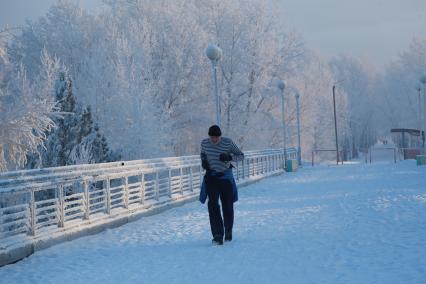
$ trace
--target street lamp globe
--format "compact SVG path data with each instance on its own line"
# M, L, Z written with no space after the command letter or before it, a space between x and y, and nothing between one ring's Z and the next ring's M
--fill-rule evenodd
M220 103L218 86L217 79L217 68L218 62L220 59L222 55L222 51L217 45L213 44L209 44L205 51L206 55L210 60L212 65L213 77L213 82L216 106L216 123L219 127L221 125L220 114Z
M213 44L209 44L207 48L206 49L206 56L212 61L216 61L220 60L220 59L222 55L222 51L217 45Z
M285 88L285 82L282 80L278 80L277 82L277 86L282 92Z

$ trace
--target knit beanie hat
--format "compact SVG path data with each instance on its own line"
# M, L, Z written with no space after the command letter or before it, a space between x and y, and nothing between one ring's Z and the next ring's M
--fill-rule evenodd
M222 135L220 127L216 125L212 125L209 129L208 134L210 136L220 136Z

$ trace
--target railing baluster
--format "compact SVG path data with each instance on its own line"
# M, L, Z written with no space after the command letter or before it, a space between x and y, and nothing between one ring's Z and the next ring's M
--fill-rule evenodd
M36 212L35 197L34 188L31 188L30 205L30 235L35 236L36 230L35 228L36 224Z
M124 208L127 209L129 208L129 191L128 180L128 176L125 176L124 179L125 182L124 187Z
M159 173L160 172L156 171L155 187L155 198L158 202L160 196L159 181Z
M84 194L85 210L84 219L89 220L90 216L90 198L88 186L88 180L84 180L83 184L84 186Z
M145 194L145 188L144 173L139 174L141 175L140 193L140 204L142 205L144 204Z
M59 223L59 227L64 227L65 219L65 208L64 193L63 186L61 183L59 186Z
M193 184L193 168L194 167L190 166L190 191L192 192L194 191ZM183 196L183 191L182 194Z
M183 169L184 168L180 167L180 192L182 196L184 192L183 191Z
M250 178L250 160L248 157L247 162L247 178Z
M168 186L169 184L168 191L168 195L170 199L172 196L172 187L171 183L172 185L171 169L169 169L168 174Z
M111 212L111 200L110 183L110 178L108 177L106 181L103 182L106 182L106 214L108 214L108 216Z
M267 158L266 156L261 158L262 162L262 174L268 173L267 172Z
M203 180L202 179L202 172L203 170L201 164L199 167L199 173L200 187L201 188Z

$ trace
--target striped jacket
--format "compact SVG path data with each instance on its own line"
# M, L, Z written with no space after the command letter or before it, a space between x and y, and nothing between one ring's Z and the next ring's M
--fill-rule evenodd
M210 169L216 172L221 172L222 174L226 170L230 168L230 162L224 162L219 159L220 154L224 153L231 154L233 161L239 161L244 159L244 155L241 151L230 138L225 137L221 137L220 141L217 145L213 144L209 138L203 139L201 143L201 155L205 154L207 156L207 160L209 164Z

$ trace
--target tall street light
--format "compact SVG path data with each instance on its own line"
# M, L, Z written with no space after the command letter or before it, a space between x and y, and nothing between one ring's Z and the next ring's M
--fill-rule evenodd
M421 98L421 87L420 85L416 87L416 89L418 92L418 116L419 128L420 132L422 128L422 112L421 110L422 106L421 108L422 103Z
M337 126L336 111L335 94L335 86L334 84L332 89L333 93L333 98L334 116L335 134L336 152L336 160L338 166L339 160L339 156L338 141Z
M217 68L218 62L221 58L222 54L222 51L217 45L213 44L209 44L207 48L206 49L206 54L207 56L210 60L212 64L213 76L214 85L214 89L216 105L216 123L219 127L221 125L220 116L220 105L218 89L217 76Z
M284 103L285 95L284 97L285 82L282 80L278 80L277 85L277 87L281 90L282 106L282 120L283 134L283 138L284 156L284 168L287 169L287 160L286 141L286 133L285 114L285 107Z
M425 123L426 125L425 118L425 109L424 109L426 105L425 101L426 99L426 75L422 75L419 80L423 85L423 95L424 93L423 101L422 114L423 114L421 122L421 130L420 128L423 144L423 152L425 152L426 151L425 146Z
M298 91L296 91L295 96L296 100L297 114L297 123L298 141L298 163L301 167L302 164L301 153L301 141L300 124L300 109L299 100L300 96Z

